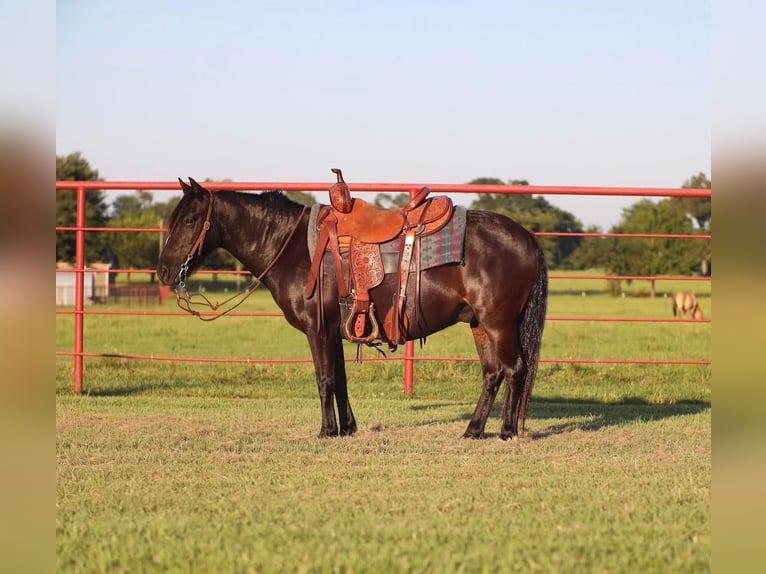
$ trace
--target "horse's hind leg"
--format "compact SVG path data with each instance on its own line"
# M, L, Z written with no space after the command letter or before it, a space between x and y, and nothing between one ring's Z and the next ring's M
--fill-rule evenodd
M522 397L526 380L527 367L522 355L519 337L514 321L492 329L487 327L477 326L473 328L474 337L482 364L484 381L481 395L474 415L464 436L469 437L482 437L488 415L501 383L506 383L501 414L502 421L500 438L506 440L517 436L519 432L518 424Z
M483 327L472 324L472 331L482 367L483 381L482 390L473 416L463 436L465 438L482 438L487 420L499 388L505 375L505 371L498 359L491 341L487 333Z
M500 438L504 440L516 437L519 433L519 418L522 399L526 382L527 366L523 358L518 333L514 330L505 333L503 337L498 340L497 347L498 356L504 365L506 386L504 393L501 415L501 429Z
M506 370L506 387L504 392L503 405L501 413L501 429L500 438L504 440L513 438L519 434L519 421L521 402L523 394L527 371L527 368L519 349L512 361L512 365Z

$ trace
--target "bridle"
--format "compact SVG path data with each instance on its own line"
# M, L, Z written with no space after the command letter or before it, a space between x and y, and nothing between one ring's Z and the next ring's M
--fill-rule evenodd
M201 255L202 253L204 242L211 225L211 221L214 199L214 193L208 189L208 191L210 198L205 218L202 229L196 241L191 248L187 257L186 263L188 263L195 254L195 250L197 255Z
M219 303L213 303L201 292L189 293L186 287L186 281L189 269L189 264L194 256L201 256L206 236L211 226L211 221L214 199L213 191L207 190L210 195L208 206L203 226L197 239L190 249L184 262L180 265L178 285L176 289L176 300L178 307L204 321L212 321L231 312L242 304L260 285L266 274L272 269L284 252L299 227L307 208L304 206L288 236L278 252L262 273L252 279L251 283L243 290L236 293L231 297ZM238 297L242 298L226 310L222 311L211 317L203 316L201 312L192 308L193 305L204 306L215 311ZM197 298L196 302L193 298Z
M201 230L195 242L190 249L184 262L181 264L179 272L179 287L185 290L185 280L187 276L190 262L195 255L201 256L207 233L211 226L211 221L214 199L213 191L207 190L210 197L204 222Z

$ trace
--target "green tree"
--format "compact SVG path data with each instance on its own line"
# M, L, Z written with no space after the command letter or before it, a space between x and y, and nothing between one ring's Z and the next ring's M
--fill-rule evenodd
M161 227L164 227L172 212L182 197L180 196L169 199L167 202L154 203L151 205L151 209L156 216L161 219Z
M606 239L602 237L584 237L570 258L570 262L573 269L604 268L606 263L608 251L606 244ZM595 225L590 225L585 230L586 233L602 233L601 228Z
M114 262L127 269L154 269L157 262L160 246L160 238L156 233L142 232L115 232L111 234L109 246L110 255L114 257ZM153 204L153 195L147 191L142 190L118 196L113 203L113 214L109 222L109 227L116 228L155 228L163 226L161 210Z
M693 219L696 224L698 232L712 234L712 206L710 198L672 198L677 209ZM711 239L699 240L703 247L700 262L700 270L703 275L709 275L712 267L712 243ZM711 182L704 173L700 172L683 183L682 188L691 189L712 189Z
M652 276L661 275L690 274L697 271L703 248L699 241L668 238L642 238L620 237L605 239L605 266L608 273L619 275L631 275ZM656 203L648 199L642 199L623 210L622 218L619 224L612 228L612 233L625 233L692 234L693 230L692 220L677 209L676 204L669 199L663 200ZM651 295L655 296L655 282L651 280Z
M153 202L153 196L151 192L143 190L138 190L132 193L117 196L113 202L112 207L112 217L117 218L129 215L137 215L146 210L152 208Z
M680 209L695 220L700 229L707 229L710 223L712 216L712 208L710 198L673 198L673 202L678 205ZM687 189L712 189L712 183L702 171L686 180L681 187Z
M99 181L98 171L92 168L80 152L75 152L65 156L56 156L56 179L60 181ZM61 190L56 192L56 227L76 227L76 214L77 196L75 190ZM86 191L85 224L89 227L104 227L108 220L107 211L107 205L104 199L103 191L99 190ZM75 232L57 232L56 241L56 260L72 262L75 256ZM99 260L107 242L106 234L102 232L86 233L85 250L86 263Z
M609 272L621 275L658 274L680 274L701 273L705 275L710 274L712 253L710 240L670 239L595 238L585 238L572 258L575 268L602 267ZM711 234L711 201L707 198L687 198L673 197L655 204L647 200L642 200L623 211L621 223L609 230L615 233ZM711 189L711 183L704 173L698 173L684 182L682 188ZM612 292L618 294L621 290L619 281L612 284ZM599 232L599 228L593 227L588 232Z
M470 205L470 209L479 209L498 212L513 218L532 232L558 232L565 233L582 232L582 224L573 214L552 205L543 197L530 194L482 194ZM542 236L538 238L544 249L550 266L554 268L572 265L571 258L582 241L582 237L560 237ZM472 180L469 184L488 185L505 185L502 181L496 178L483 177ZM510 180L507 185L522 186L530 185L528 180Z

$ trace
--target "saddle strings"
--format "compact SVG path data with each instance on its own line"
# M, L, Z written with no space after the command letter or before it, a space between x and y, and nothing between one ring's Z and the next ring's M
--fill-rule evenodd
M261 274L253 278L248 286L243 290L236 293L227 299L219 303L213 303L201 292L190 293L186 288L186 278L188 271L188 265L193 255L191 253L182 265L179 274L179 284L176 290L176 300L178 307L204 321L213 321L231 312L240 306L261 284L262 280L278 261L283 254L299 227L307 208L304 206L296 222L279 251ZM239 301L229 308L213 316L205 316L191 306L205 306L214 312L238 297L242 297ZM201 299L196 302L193 298Z

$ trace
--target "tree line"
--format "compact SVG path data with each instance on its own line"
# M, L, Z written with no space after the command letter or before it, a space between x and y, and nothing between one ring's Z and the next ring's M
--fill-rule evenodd
M575 270L600 268L610 275L627 276L685 275L710 275L712 268L711 239L583 237L571 236L540 236L550 268ZM657 201L642 198L624 209L618 224L609 229L608 233L699 234L711 235L712 212L710 198L667 198ZM584 227L581 221L571 213L553 205L544 197L531 194L481 194L468 208L496 211L511 217L533 232L596 233L605 231L596 226ZM155 203L151 192L141 191L116 197L110 208L102 191L86 193L86 225L92 227L121 228L162 228L178 199ZM86 262L111 262L113 268L132 269L151 269L155 267L160 246L157 235L152 233L94 232L88 234L85 249ZM56 180L99 181L99 174L79 152L56 158ZM76 191L63 190L56 193L56 227L74 227L76 222ZM58 232L56 238L56 261L74 261L74 232ZM229 255L221 251L208 260L206 267L210 269L234 269L238 265ZM398 207L408 202L408 195L380 193L373 202L382 207ZM704 173L697 173L684 182L681 187L710 189L712 184ZM310 193L290 192L289 197L308 206L317 201ZM506 185L498 178L482 177L472 180L470 184ZM507 185L530 185L527 180L508 180ZM619 293L621 281L612 283L613 293Z

